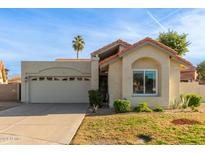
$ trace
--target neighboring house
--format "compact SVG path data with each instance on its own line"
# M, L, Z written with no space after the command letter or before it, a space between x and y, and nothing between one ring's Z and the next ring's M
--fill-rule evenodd
M59 59L50 62L46 61L39 62L35 61L22 61L22 102L35 103L88 103L88 89L99 89L104 97L104 100L108 101L110 106L113 106L113 101L116 99L128 99L132 101L133 105L135 105L141 102L146 102L151 106L158 104L165 107L168 107L170 102L179 98L180 93L179 89L180 79L180 71L188 68L192 68L193 66L190 62L179 56L177 54L174 50L150 38L146 38L131 45L121 40L118 40L92 53L91 54L91 59Z
M193 82L197 81L197 72L195 67L191 68L185 70L182 70L180 73L180 78L181 82Z
M8 73L8 69L5 68L3 61L0 61L0 84L7 84L8 82L8 78L7 77Z
M15 76L14 76L10 79L8 81L9 84L17 83L21 83L21 77L17 75Z

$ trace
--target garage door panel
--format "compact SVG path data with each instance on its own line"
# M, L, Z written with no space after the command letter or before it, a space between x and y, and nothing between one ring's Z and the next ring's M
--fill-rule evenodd
M71 81L65 81L59 80L61 81L56 81L52 80L52 81L45 80L43 81L30 81L30 102L33 103L87 103L89 102L88 97L88 91L90 88L90 81L80 80L82 81L77 80Z

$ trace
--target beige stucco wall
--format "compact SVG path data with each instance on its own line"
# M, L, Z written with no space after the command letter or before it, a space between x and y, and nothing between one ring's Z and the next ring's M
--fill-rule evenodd
M12 84L0 84L0 101L19 101L20 97L20 84L18 83L14 83Z
M179 86L180 82L180 64L175 62L176 61L171 60L170 63L170 101L169 99L170 103L174 101L175 100L179 100L180 95L179 92L180 94L179 90L180 86L179 88L180 84Z
M89 83L89 88L87 84L86 85L87 89L89 89L91 89L91 84L95 87L97 86L94 84L98 84L97 80L92 80L92 71L97 72L95 69L97 68L93 66L91 70L91 64L93 61L74 62L64 61L23 61L21 64L22 75L21 100L23 102L29 102L30 96L29 92L31 92L30 89L28 79L29 81L29 77L36 76L67 76L71 77L74 76L81 77L79 76L86 77L91 77L91 79ZM76 95L76 97L82 96L86 93L86 97L87 96L87 91L88 90L84 91L83 90L78 93L73 94L71 91L72 95ZM59 82L60 85L55 85L62 87L63 85ZM75 86L71 84L70 89L72 92L72 86ZM88 101L87 97L86 98L86 102L88 102ZM83 92L84 94L79 94L79 93ZM45 82L44 87L46 84ZM77 84L76 87L78 86ZM60 90L59 93L61 92Z
M170 60L169 56L160 49L156 47L150 45L146 45L139 48L134 48L121 58L121 60L113 63L109 65L109 84L110 106L114 105L113 104L113 100L118 99L125 98L131 100L134 107L141 102L147 102L149 106L155 106L158 104L164 107L168 107L171 100L178 97L179 87L179 65L174 61ZM158 69L158 96L139 96L133 95L133 68L142 69ZM121 82L120 84L120 80L122 80ZM121 91L119 90L121 87Z
M110 106L114 105L113 104L113 101L116 99L122 98L122 60L120 59L114 63L110 64L108 70L108 88L109 96Z
M204 103L205 101L205 85L199 85L198 82L181 82L180 85L179 93L181 94L190 93L194 93L202 96L203 100Z
M98 57L94 57L92 58L91 67L91 77L92 75L91 82L91 88L92 90L96 90L99 89L99 58Z

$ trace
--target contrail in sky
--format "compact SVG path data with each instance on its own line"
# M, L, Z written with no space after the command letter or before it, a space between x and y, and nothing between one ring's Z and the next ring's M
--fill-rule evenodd
M166 28L153 16L148 10L147 13L148 14L150 18L152 18L155 22L156 23L165 31L166 31Z

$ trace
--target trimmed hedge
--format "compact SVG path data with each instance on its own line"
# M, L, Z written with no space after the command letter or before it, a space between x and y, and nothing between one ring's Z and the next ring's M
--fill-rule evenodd
M190 93L191 94L185 94L181 95L184 96L188 101L189 99L188 106L189 107L196 107L200 106L202 99L203 98L199 95Z
M122 100L118 99L120 100L115 100L114 102L114 106L115 112L119 113L123 113L128 112L131 110L131 102L128 100Z
M148 107L147 103L145 102L143 103L141 103L136 107L134 109L135 112L152 112L152 109Z

